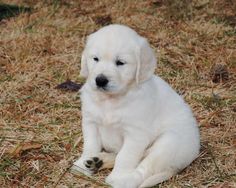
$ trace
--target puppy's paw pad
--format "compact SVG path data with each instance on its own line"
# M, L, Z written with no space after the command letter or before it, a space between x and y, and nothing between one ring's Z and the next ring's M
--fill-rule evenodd
M92 158L95 163L97 163L100 159L98 157L94 157Z
M84 163L85 166L90 169L90 167L91 169L93 165L93 161L91 160L85 160Z
M97 157L93 157L93 161L95 162L96 169L97 167L98 169L103 165L103 161Z
M86 167L87 168L95 173L96 173L103 164L103 161L101 160L97 157L93 157L89 159L84 161L84 164Z

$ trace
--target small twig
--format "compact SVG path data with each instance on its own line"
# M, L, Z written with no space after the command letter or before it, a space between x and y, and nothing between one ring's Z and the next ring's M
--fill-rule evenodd
M204 125L210 122L211 122L212 118L216 115L222 111L222 109L218 109L218 110L211 112L208 114L207 118L201 121L200 124L201 125L205 127L207 125Z
M220 178L224 178L222 177L228 176L228 174L226 172L222 171L221 170L217 164L215 158L214 154L213 154L211 146L207 145L208 150L211 158L215 166L216 170L218 173Z
M74 164L70 164L69 167L68 166L64 172L63 172L55 183L53 187L54 188L58 187L57 186L61 180L70 169L73 165Z
M104 182L103 182L96 178L92 176L87 175L79 171L72 171L72 174L81 178L85 178L85 177L92 181L92 182L103 186L110 187L112 187L110 185Z

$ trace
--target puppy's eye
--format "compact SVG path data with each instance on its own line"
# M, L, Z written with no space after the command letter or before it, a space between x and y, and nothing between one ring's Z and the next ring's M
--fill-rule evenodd
M117 66L121 66L125 64L125 63L120 60L116 60L116 64Z
M99 60L99 58L97 57L93 57L93 60L96 62L100 61Z

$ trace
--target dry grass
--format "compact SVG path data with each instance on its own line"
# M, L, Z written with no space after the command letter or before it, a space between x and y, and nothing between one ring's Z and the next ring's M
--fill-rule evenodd
M158 187L236 187L236 62L236 25L235 18L236 3L232 0L205 0L179 1L181 9L178 5L178 0L163 0L111 1L107 0L95 1L89 0L71 1L7 0L1 2L33 7L32 13L23 13L17 16L0 21L0 165L0 187L99 187L106 186L101 183L107 172L103 172L92 178L87 178L83 176L75 177L68 170L73 160L78 157L82 146L80 100L77 93L61 91L54 89L56 85L68 79L78 82L83 81L78 77L80 57L84 44L85 36L104 25L111 23L120 23L129 25L142 35L148 38L153 47L158 54L159 64L157 73L170 83L190 104L199 122L201 133L201 153L198 159L189 167L175 177ZM223 64L228 69L228 79L221 79L216 83L212 83L211 71L215 64Z

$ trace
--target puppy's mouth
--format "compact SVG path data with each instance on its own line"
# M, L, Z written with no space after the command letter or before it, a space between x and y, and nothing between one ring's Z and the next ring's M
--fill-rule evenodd
M97 88L99 91L106 92L109 90L107 86L103 87L98 87L97 85Z
M100 87L96 86L96 90L105 94L115 94L116 92L116 87L115 87L111 85L106 85L108 86Z

